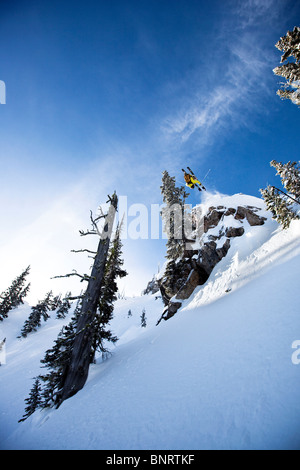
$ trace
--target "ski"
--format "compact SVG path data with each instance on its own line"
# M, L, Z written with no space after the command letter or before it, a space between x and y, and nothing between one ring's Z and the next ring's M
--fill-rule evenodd
M202 189L206 191L206 189L202 183L201 182L201 187L197 184L199 183L195 183L195 185L200 192ZM191 173L190 174L196 178L196 176L193 171L192 171L190 167L187 166L187 170ZM183 169L181 170L185 173L187 172Z
M187 166L187 168L194 177L196 177L196 176L193 171L192 171L190 167ZM201 188L200 190L198 186L197 186L200 191L201 191L201 189L205 190L206 192L206 189L202 183L201 184Z

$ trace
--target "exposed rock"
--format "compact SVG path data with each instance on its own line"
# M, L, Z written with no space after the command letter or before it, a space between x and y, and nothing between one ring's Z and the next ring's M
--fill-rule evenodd
M250 225L253 226L259 225L263 225L266 219L265 217L259 216L256 212L260 210L260 209L250 206L242 207L244 206L238 206L236 213L234 218L237 220L242 220L246 217L247 220Z
M238 207L235 214L234 218L237 220L243 220L246 216L246 208L241 206L238 206Z
M248 223L252 226L263 225L266 219L265 217L260 216L255 212L260 209L254 208L250 208L248 205L247 207L246 216Z
M175 299L180 299L185 300L183 299L188 299L194 290L200 283L200 277L199 273L196 269L192 269L185 283L181 288L177 294Z
M217 226L223 215L225 213L225 208L223 208L224 210L218 210L214 207L210 207L209 210L208 214L204 217L204 233L205 233L210 229Z
M242 236L244 233L244 227L240 226L242 227L231 227L227 228L225 232L226 236L230 238Z
M165 308L162 315L159 320L158 319L157 326L161 321L162 319L167 320L173 316L174 316L181 306L183 304L180 302L169 302L168 306L166 307Z
M225 213L224 215L227 216L235 214L236 210L235 208L228 208Z
M182 304L179 300L184 300L190 297L194 290L198 285L202 285L206 282L215 266L227 253L230 247L230 241L227 237L224 244L221 248L217 248L217 244L212 241L204 244L202 248L199 251L197 259L185 260L184 267L184 271L180 273L181 277L178 277L180 271L178 268L180 263L177 264L175 271L175 275L178 278L172 284L168 283L168 278L165 278L161 281L160 286L161 291L164 302L167 306L160 320L169 318L175 314Z
M213 241L204 244L204 246L199 250L199 254L197 260L197 266L200 270L205 272L207 278L200 284L202 285L207 280L213 269L216 265L227 253L229 249L230 245L230 240L227 238L224 244L221 248L217 248L217 244Z
M163 300L166 306L172 297L178 292L183 285L187 279L192 269L194 264L192 259L189 257L187 258L183 258L176 262L174 261L170 261L166 269L164 277L158 281Z

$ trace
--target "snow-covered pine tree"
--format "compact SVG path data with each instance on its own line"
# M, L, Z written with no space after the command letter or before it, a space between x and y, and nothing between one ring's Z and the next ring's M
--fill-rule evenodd
M62 301L61 299L60 305L57 310L56 314L56 318L60 319L65 317L70 309L71 307L70 299L71 295L71 292L67 292L69 293L66 293L65 297Z
M292 205L287 199L283 197L278 190L273 186L269 185L266 189L260 190L263 197L265 201L267 209L272 213L272 218L278 222L284 229L288 228L292 219L294 218L292 210Z
M184 254L185 245L187 241L185 234L185 227L184 223L186 219L185 205L185 201L189 194L185 190L185 186L178 187L176 186L175 177L171 177L167 171L163 172L161 191L165 205L162 210L161 214L165 231L168 237L166 258L169 260L165 270L165 285L173 285L177 276L176 270L177 272L176 260ZM162 295L164 302L167 302L167 298L166 293L161 290Z
M300 218L299 216L300 192L300 166L295 162L289 162L284 164L273 160L270 163L277 171L276 175L280 175L282 184L286 192L282 191L282 190L270 185L265 189L260 190L266 204L267 209L271 211L273 219L277 220L281 224L284 229L288 228L292 220Z
M146 312L144 308L142 312L140 319L141 317L141 327L145 328L147 325L146 320L147 320L146 316Z
M61 300L62 295L60 294L53 297L50 303L50 310L53 311L57 310L62 304L62 298Z
M25 399L25 404L26 402L27 406L25 409L25 413L21 419L17 422L21 422L24 421L31 415L36 411L36 409L40 407L41 403L41 389L40 382L39 378L36 378L36 379L33 386L27 399Z
M300 162L297 163L296 161L292 162L290 161L284 164L275 160L270 161L270 165L274 167L277 171L276 175L280 176L282 184L287 192L291 194L295 199L300 200Z
M71 358L76 332L78 320L81 309L82 300L81 298L77 300L77 304L70 321L67 325L62 328L57 338L54 342L54 346L46 351L44 358L41 361L43 367L49 369L49 372L45 374L41 374L36 378L38 386L35 384L33 388L36 392L33 396L35 399L34 406L28 410L25 408L25 414L20 421L24 421L26 419L38 408L45 408L55 406L59 404L66 371L70 364ZM24 401L27 403L31 403L31 396Z
M162 209L161 214L165 231L168 237L167 246L167 252L166 256L169 260L178 258L183 255L185 243L184 223L185 209L185 201L188 195L184 186L178 187L176 186L175 177L171 177L167 171L164 171L162 178L161 192L163 196L163 201L165 205Z
M23 300L29 292L30 287L30 283L23 287L26 282L26 277L28 276L30 269L29 265L12 283L10 287L0 295L0 321L1 321L8 316L9 311L15 308L24 303Z
M290 99L292 102L300 107L300 27L295 26L293 30L287 32L286 36L281 37L279 41L275 45L277 49L283 52L281 59L281 64L272 71L277 75L286 79L286 83L282 84L282 88L276 92L283 99Z
M114 303L117 299L118 286L117 285L117 279L125 277L127 273L122 267L123 263L122 256L122 245L120 237L120 227L118 226L108 254L103 281L101 288L97 312L94 319L94 338L92 347L93 349L93 360L97 351L99 351L103 354L108 352L105 342L110 342L114 343L117 341L117 337L112 335L111 331L106 327L113 316Z
M54 406L59 403L60 399L66 371L70 364L73 347L76 334L76 330L78 321L78 317L80 313L80 309L75 309L74 313L69 323L63 327L54 343L53 347L46 351L44 358L41 361L45 368L49 369L49 371L46 375L40 374L39 379L43 382L43 386L41 396L42 398L40 406L44 408Z
M21 331L21 337L26 337L30 332L35 331L41 326L41 321L42 317L46 322L50 317L47 311L50 311L52 307L51 303L52 301L52 295L53 297L52 291L49 291L43 300L39 301L36 305L31 308L31 312L28 318L25 322Z
M73 314L73 316L77 318L77 317L80 313L82 306L83 291L81 291L80 295L76 298L76 297L71 299L74 300L78 299L77 300L76 305Z

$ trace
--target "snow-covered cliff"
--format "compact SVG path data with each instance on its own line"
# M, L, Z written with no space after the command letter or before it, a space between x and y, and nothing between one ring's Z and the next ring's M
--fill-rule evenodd
M192 214L194 226L194 243L190 243L181 258L166 265L166 269L157 278L166 307L161 318L165 320L173 316L182 305L182 301L190 297L196 287L206 283L215 267L230 251L230 256L237 245L245 247L249 244L253 247L254 238L260 243L263 238L268 236L270 230L276 226L270 219L270 214L266 212L263 201L257 198L240 194L232 196L224 196L219 195L207 195L204 203L194 208ZM241 243L234 240L241 237Z

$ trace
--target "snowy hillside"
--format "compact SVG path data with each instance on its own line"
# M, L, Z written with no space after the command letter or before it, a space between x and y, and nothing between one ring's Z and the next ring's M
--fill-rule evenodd
M190 298L183 301L181 309L172 318L155 325L163 310L163 303L157 294L117 300L111 325L113 332L120 338L115 346L111 346L112 356L91 366L88 380L83 390L64 402L58 410L38 411L23 423L18 423L24 412L24 400L28 395L34 377L41 373L40 361L62 327L69 319L60 320L50 319L36 332L23 339L16 339L30 309L28 305L11 312L8 318L0 324L0 340L6 336L6 363L0 367L0 448L5 449L165 449L300 449L300 404L299 397L300 375L300 355L295 348L295 341L300 340L299 282L300 260L300 221L294 221L288 230L282 231L266 212L268 219L263 226L249 227L243 237L235 238L227 254L216 266L207 282L202 286L197 287ZM147 327L141 328L141 314L145 311ZM218 200L210 200L204 204L218 205ZM234 196L239 205L244 196ZM253 205L262 204L261 200L254 198Z

